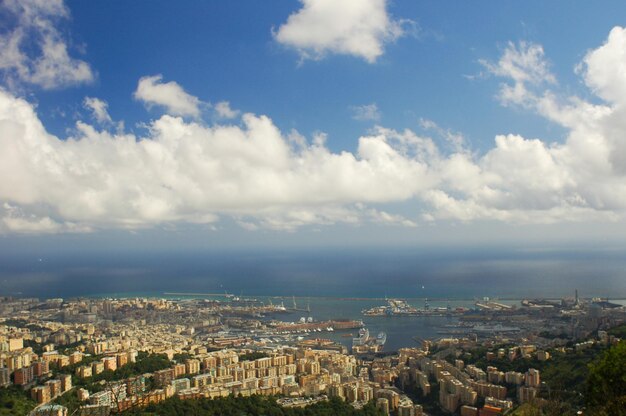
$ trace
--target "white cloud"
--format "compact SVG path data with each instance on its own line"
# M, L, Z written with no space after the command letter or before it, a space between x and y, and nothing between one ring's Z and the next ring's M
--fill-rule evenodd
M452 147L454 149L459 152L464 152L465 140L464 136L460 133L451 131L450 129L445 129L439 126L438 124L431 120L420 118L419 123L421 128L428 131L432 131L449 143Z
M559 124L569 131L563 144L548 144L537 139L527 139L517 135L496 136L496 147L474 162L466 161L443 169L446 186L430 193L429 197L439 216L469 220L479 218L492 218L510 221L554 222L572 220L623 219L626 208L626 146L622 140L626 131L626 107L621 105L622 95L613 93L626 86L626 77L620 68L626 67L626 55L623 50L625 29L616 26L611 32L605 44L587 54L581 67L586 85L610 104L594 104L574 96L563 97L548 88L558 84L550 72L541 46L521 43L519 47L510 44L497 64L483 63L493 74L506 78L511 82L502 84L499 96L505 105L516 105L536 111L540 115ZM456 159L450 158L446 164Z
M176 82L172 81L166 83L162 82L162 75L155 75L153 76L147 76L143 77L139 80L137 88L134 94L135 99L142 101L149 107L155 105L164 107L167 113L173 115L198 117L200 114L200 100L196 97L189 94Z
M112 123L112 120L108 112L108 104L104 101L97 98L91 97L84 97L83 105L92 112L92 115L95 120L102 124Z
M352 55L362 58L371 63L383 54L385 44L394 41L405 34L403 24L409 21L394 20L387 13L387 0L344 0L340 1L326 0L301 0L302 8L290 15L286 23L280 26L274 34L275 39L281 44L296 49L299 53L302 59L322 59L327 53Z
M503 54L497 63L492 63L486 60L480 60L480 63L492 74L509 79L514 82L511 84L502 84L500 89L499 98L502 104L533 105L527 101L533 96L528 87L540 86L543 84L553 84L557 81L549 69L549 65L544 56L544 51L541 45L526 42L522 41L517 45L511 42L508 43Z
M26 214L18 207L5 202L0 209L0 231L2 231L31 234L43 234L65 232L79 233L92 231L88 227L78 226L70 222L58 222L45 215L30 214Z
M541 45L521 41L517 46L513 43L509 42L497 64L493 64L483 61L485 66L492 72L497 75L510 78L517 82L528 82L536 84L543 82L555 83L556 81L553 74L549 71L549 66L544 57L544 51Z
M59 223L71 223L86 227L140 227L169 222L213 222L221 216L250 217L260 225L280 229L288 229L306 224L325 224L335 222L355 223L361 218L371 218L370 214L349 207L356 202L384 202L409 198L427 185L430 179L419 148L425 144L406 133L383 132L360 138L358 154L330 152L319 138L299 146L281 133L268 117L246 114L242 117L243 125L214 125L208 127L176 117L165 115L151 123L148 136L142 137L99 131L87 124L78 122L76 137L61 140L47 133L30 104L5 92L0 92L0 178L0 200L19 207L28 218L48 218Z
M230 103L227 101L221 101L214 105L214 108L218 116L219 117L225 119L231 119L235 118L239 115L239 111L235 110L230 107Z
M381 223L387 225L397 225L407 227L417 227L417 225L414 221L407 219L401 215L393 214L383 211L373 209L368 211L374 222Z
M114 127L121 134L124 130L124 122L122 121L114 122L109 113L108 112L108 104L106 101L93 97L86 97L83 101L83 105L86 109L90 111L93 119L102 127Z
M379 121L381 118L381 114L376 103L371 103L371 104L349 107L353 114L353 119L361 121Z
M56 27L58 21L69 18L69 13L62 0L7 0L0 3L0 12L10 16L13 23L0 33L0 69L3 73L8 84L14 86L20 83L27 83L37 85L46 89L50 89L90 82L95 78L89 64L83 61L69 56L66 40Z
M584 77L587 84L598 96L609 102L617 104L622 104L626 103L626 29L619 27L615 27L611 31L605 44L595 50L589 52L584 59L585 70Z
M576 221L623 221L626 217L626 109L621 95L612 93L611 84L618 92L626 82L621 70L626 64L622 45L625 29L615 27L604 45L586 55L580 73L590 90L596 91L606 103L596 104L550 90L559 84L546 70L534 70L535 76L518 73L524 61L547 69L540 47L514 48L521 57L508 56L498 68L518 68L492 71L510 82L524 84L523 100L510 101L557 123L568 131L565 141L557 143L511 134L496 135L494 146L482 155L471 151L461 139L429 120L421 120L422 129L433 131L455 145L445 147L410 130L399 131L379 126L359 139L356 152L333 152L325 145L326 135L319 134L308 140L296 132L282 133L268 117L244 113L239 124L202 124L166 114L151 122L145 136L102 131L79 121L75 137L60 139L49 134L28 102L0 89L0 158L0 228L6 232L60 232L117 227L134 228L181 222L212 224L227 215L247 229L269 228L289 231L308 224L358 223L367 222L416 226L415 219L468 221L483 220L529 223ZM415 205L415 218L405 217L393 212L393 203L402 202L406 211L407 201Z

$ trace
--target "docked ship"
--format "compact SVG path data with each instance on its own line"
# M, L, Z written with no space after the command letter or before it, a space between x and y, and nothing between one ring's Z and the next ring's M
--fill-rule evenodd
M370 337L369 330L366 328L362 328L359 332L359 337L353 338L352 351L353 353L358 354L376 352L382 351L387 339L387 336L385 332L381 332L375 337Z
M361 346L366 345L369 340L369 330L366 328L360 328L359 333L358 337L354 338L353 339L353 343L352 341L353 346Z

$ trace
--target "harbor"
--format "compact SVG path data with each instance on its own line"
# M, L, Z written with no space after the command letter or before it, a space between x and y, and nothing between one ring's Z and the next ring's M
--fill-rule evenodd
M432 307L429 303L428 299L425 299L424 306L423 308L417 308L409 304L406 300L396 299L387 299L387 305L379 306L363 310L362 314L366 316L444 316L459 315L468 311L470 309L463 307L458 307L452 308L449 301L445 307L438 306Z

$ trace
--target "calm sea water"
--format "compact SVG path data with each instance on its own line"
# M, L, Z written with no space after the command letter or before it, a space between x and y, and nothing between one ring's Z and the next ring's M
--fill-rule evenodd
M132 252L64 253L61 249L51 253L12 253L6 250L0 251L0 295L23 295L43 297L68 297L100 294L161 292L230 293L247 296L353 297L368 298L400 297L410 298L467 299L486 296L506 298L541 297L560 297L573 294L575 288L583 296L626 297L626 251L537 251L486 249L478 250L432 250L418 249L376 250L372 249L354 250L227 251L206 253Z

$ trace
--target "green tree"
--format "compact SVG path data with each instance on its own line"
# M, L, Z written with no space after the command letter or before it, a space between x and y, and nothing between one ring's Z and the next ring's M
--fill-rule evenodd
M595 363L591 365L586 384L586 392L585 397L587 405L592 415L622 416L626 416L626 341L621 341L618 345L614 346L604 353L602 357Z
M265 358L269 356L267 353L261 352L253 352L249 353L243 354L239 356L239 361L253 361L260 358Z
M172 416L383 416L382 411L376 408L373 401L365 405L362 410L357 410L349 404L339 398L335 398L310 405L304 408L283 408L276 402L276 398L256 395L248 397L237 397L231 396L212 399L200 398L201 399L180 400L176 396L158 404L152 404L143 409L134 409L122 414L130 416L161 416L165 415Z
M612 335L621 338L626 339L626 324L622 324L622 325L612 328L608 331L609 335Z
M36 406L36 402L32 401L26 392L18 386L11 386L9 387L4 387L0 388L0 416L21 415L26 415Z

